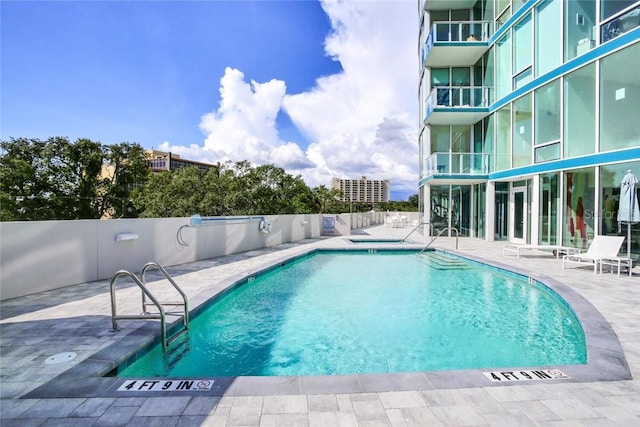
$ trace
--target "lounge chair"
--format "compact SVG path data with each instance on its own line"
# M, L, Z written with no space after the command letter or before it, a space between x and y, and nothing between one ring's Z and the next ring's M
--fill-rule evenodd
M575 254L579 252L579 250L575 248L556 245L530 245L512 244L508 244L503 246L503 255L507 255L509 253L515 253L519 259L521 251L529 251L531 250L547 252L552 252L556 257L556 259L559 259L561 255L566 255Z
M617 256L625 238L624 236L608 236L598 235L593 239L586 253L563 255L563 270L568 263L574 263L582 265L593 265L594 273L598 273L598 267L602 272L602 265L618 265L618 275L620 275L620 269L623 265L628 267L631 276L631 258Z

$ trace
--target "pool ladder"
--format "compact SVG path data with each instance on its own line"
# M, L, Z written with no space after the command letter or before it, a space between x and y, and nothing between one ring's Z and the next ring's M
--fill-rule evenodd
M431 237L434 233L434 229L433 225L429 222L421 222L415 226L401 241L403 242L407 240L409 236L410 236L416 231L425 225L428 225L430 230L430 234L429 234Z
M455 232L455 248L457 251L458 247L458 242L459 232L457 228L453 227L446 227L441 230L436 236L434 236L418 254L422 254L435 240L447 231L451 231Z
M167 349L168 345L187 332L189 327L189 316L188 303L186 295L175 282L162 266L154 262L148 262L142 269L140 275L141 279L134 274L126 270L117 271L112 278L110 284L112 323L112 331L119 331L117 320L143 320L156 319L160 320L161 337L163 349ZM130 314L118 315L116 308L115 286L118 278L127 277L133 280L142 291L142 314ZM149 290L145 282L145 274L150 268L155 268L160 271L165 278L178 292L181 295L183 302L177 302L161 303L157 299ZM168 339L167 334L166 315L182 316L183 324L183 328ZM166 311L163 307L179 307L182 306L184 310L184 314L177 314L174 312ZM146 310L149 306L154 306L158 309L158 313L151 313ZM147 303L147 298L151 301Z

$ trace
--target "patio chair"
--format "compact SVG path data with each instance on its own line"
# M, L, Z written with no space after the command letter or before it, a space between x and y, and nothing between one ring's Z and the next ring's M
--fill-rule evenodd
M600 235L595 236L586 253L571 254L563 256L563 270L569 262L582 265L593 265L595 274L598 270L598 266L602 267L602 262L608 260L624 260L627 258L617 256L624 241L624 236L608 236Z
M507 244L503 246L503 256L505 256L509 253L515 253L517 258L520 258L521 252L526 251L551 252L558 259L563 255L571 255L576 254L580 251L576 248L557 245L537 245L511 244Z

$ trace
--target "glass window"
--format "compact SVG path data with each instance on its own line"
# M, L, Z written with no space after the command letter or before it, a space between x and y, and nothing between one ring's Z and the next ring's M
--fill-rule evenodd
M471 153L471 127L467 125L456 125L452 127L451 153ZM453 155L451 161L452 173L470 173L471 171L473 157L467 154L460 154L458 155Z
M496 116L496 172L510 168L511 148L511 103L497 111Z
M432 86L445 86L449 85L449 68L431 68L431 78Z
M562 4L562 0L548 0L536 7L537 16L536 25L535 70L536 77L542 75L560 65L562 61L562 24L561 20Z
M436 24L435 41L449 41L449 11L430 11L431 24Z
M511 16L511 10L508 6L507 8L496 20L496 28L498 29L503 26L506 22Z
M601 16L602 20L606 20L607 18L612 16L630 6L634 4L638 0L604 0L600 2L601 4Z
M541 175L540 180L540 193L539 226L540 236L539 243L544 244L555 245L558 240L558 207L560 203L560 186L558 173Z
M531 164L532 130L532 106L531 95L530 93L513 102L513 126L512 167L524 166Z
M450 148L450 125L442 126L432 125L430 133L431 145L431 153L448 153Z
M535 146L560 139L560 81L556 80L540 88L535 91Z
M533 69L529 68L514 77L513 82L514 80L514 89L517 89L523 86L532 80L532 70Z
M520 8L526 4L528 0L512 0L513 15L514 14L520 9Z
M606 235L627 235L630 231L631 235L631 249L632 257L637 257L640 253L640 223L631 225L630 230L627 229L627 223L622 223L622 230L620 230L617 220L617 212L619 207L620 193L620 185L623 178L630 169L636 176L640 176L640 162L630 162L611 165L601 166L600 171L600 211L600 230L599 234ZM626 255L626 241L621 252ZM640 187L638 187L636 197L640 197Z
M509 6L510 0L495 0L496 5L495 12L495 17L497 17L502 14L505 9L505 8ZM492 0L487 0L490 1Z
M449 226L449 210L450 206L449 189L449 185L430 185L431 201L430 206L431 204L430 222L433 226L433 231L437 234L442 230Z
M471 83L471 69L468 67L456 67L452 69L452 91L452 106L467 106L471 105L471 91L469 87Z
M595 42L593 28L596 22L596 2L592 0L572 0L566 2L565 25L566 30L565 45L565 60L569 60L588 51L595 46Z
M560 143L550 144L535 149L535 163L542 163L547 161L556 160L560 158L560 146Z
M492 47L489 51L485 56L485 65L484 84L488 86L488 96L487 103L490 104L494 101L494 90L492 84L494 81L494 65L495 47Z
M485 65L484 61L485 57L477 61L475 65L473 67L473 73L474 83L473 81L474 86L482 86L484 81L484 71Z
M636 8L628 11L601 26L601 36L602 43L626 33L636 28L640 25L640 21L639 17L640 13L640 5Z
M470 10L466 9L462 10L452 10L451 13L452 28L451 35L451 41L463 41L467 40L468 36L470 35L469 30Z
M496 57L496 96L498 100L510 93L512 85L511 82L512 77L511 66L511 37L508 33L497 42Z
M513 73L515 74L520 72L531 65L532 55L532 34L531 15L529 14L517 23L514 27L513 58Z
M595 201L594 203L595 189L595 168L585 168L582 169L565 172L565 193L564 191L565 210L563 230L563 245L574 247L580 249L587 249L594 234Z
M494 120L494 115L491 115L483 120L484 132L483 153L488 154L483 157L482 163L483 167L483 173L493 172L494 170L495 161L493 156L494 150L494 127L495 129Z
M490 21L491 21L495 18L494 13L494 4L492 0L488 0L484 2L484 9L483 20Z
M471 211L472 202L471 195L471 186L467 185L454 185L451 189L451 218L452 226L458 230L460 236L470 236L471 231L470 229L472 212Z
M450 72L449 68L432 68L431 71L431 77L432 87L437 87L437 96L436 105L441 106L449 106L451 101L450 96L451 91L449 87L450 83Z
M640 86L640 82L638 78L640 67L640 42L602 59L601 64L600 127L600 151L607 151L624 148L640 146Z
M457 153L469 153L471 150L471 127L467 125L453 125L452 128L452 134L451 151Z
M469 67L453 67L452 70L452 79L453 85L458 86L470 86L471 80L471 75Z
M494 239L499 241L500 240L508 240L509 208L509 182L495 182L495 204L494 227Z
M488 106L486 97L488 96L487 91L483 88L483 84L484 62L484 58L481 58L473 67L473 83L471 105L476 106Z
M564 157L574 157L595 152L596 96L596 65L592 63L573 72L566 76L564 80Z
M486 184L481 184L473 185L474 195L473 211L474 215L474 237L483 239L485 236L485 226L486 204Z

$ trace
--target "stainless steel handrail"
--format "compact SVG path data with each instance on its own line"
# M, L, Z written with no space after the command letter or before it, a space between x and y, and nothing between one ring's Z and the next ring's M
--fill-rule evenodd
M184 333L188 331L189 323L189 313L187 297L163 267L157 263L153 262L148 262L142 269L140 279L134 274L126 270L121 270L115 273L110 283L112 325L112 331L119 331L117 320L143 320L156 319L160 320L161 336L163 350L166 350L168 345ZM142 314L138 315L117 315L115 285L118 278L124 276L131 278L142 291ZM177 291L181 295L183 302L162 303L157 300L147 287L145 281L146 272L151 268L157 268ZM169 339L167 337L166 317L167 313L164 309L163 306L183 306L184 310L183 320L184 328ZM146 311L146 307L153 305L158 309L158 314L153 314ZM151 303L147 302L145 298L151 299Z
M429 225L430 227L430 234L428 235L432 236L434 231L433 224L432 224L429 222L421 222L408 233L401 241L404 241L412 234L422 226L425 225Z
M183 322L185 331L189 326L189 313L187 296L175 282L164 268L156 262L149 262L142 267L141 276L141 281L146 286L145 274L151 268L157 268L162 274L176 290L181 296L184 302L168 303L162 303L163 306L183 306L184 310ZM145 294L143 291L142 296L142 305L143 313L148 305L154 305L156 304L147 303L145 299ZM171 342L175 337L168 341Z
M118 331L117 320L138 320L159 319L160 321L161 335L163 348L167 348L166 327L165 313L162 306L152 294L148 290L142 282L131 272L124 270L120 270L115 273L110 282L111 305L112 321L112 331ZM115 285L118 277L128 276L138 285L142 291L153 303L158 308L159 314L126 315L117 315L115 291Z
M447 227L443 229L436 236L432 238L430 242L428 242L426 246L417 254L419 254L423 253L432 243L446 231L451 230L451 231L455 231L456 237L455 244L455 248L457 251L458 247L458 241L459 233L456 227Z

